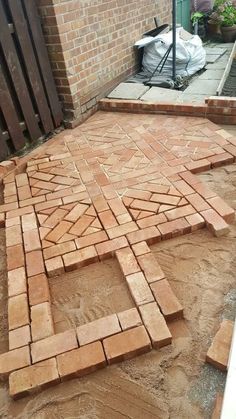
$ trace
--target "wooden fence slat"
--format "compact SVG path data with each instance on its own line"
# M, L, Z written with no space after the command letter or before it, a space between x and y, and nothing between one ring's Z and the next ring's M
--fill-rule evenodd
M35 140L41 137L42 135L35 117L33 105L31 101L25 79L24 78L22 70L13 40L9 31L8 24L1 1L0 2L0 40L3 52L10 71L11 77L13 81L15 90L17 94L25 120L28 129L32 139Z
M35 47L35 50L37 54L42 76L44 81L48 98L54 121L56 126L60 125L63 118L61 106L59 101L53 76L50 64L47 50L42 30L37 8L34 1L30 0L23 0L23 2L28 18Z
M25 139L20 126L20 122L18 118L16 113L14 104L10 95L8 87L3 74L3 70L0 64L0 106L7 125L8 130L15 148L17 150L25 146Z
M10 9L12 16L18 40L21 47L21 50L30 82L32 87L39 113L42 124L46 133L52 132L54 128L51 116L40 75L30 37L28 30L27 24L22 7L22 4L20 0L8 0Z
M5 159L8 155L9 153L7 145L5 141L5 139L2 131L0 127L0 160L1 160Z

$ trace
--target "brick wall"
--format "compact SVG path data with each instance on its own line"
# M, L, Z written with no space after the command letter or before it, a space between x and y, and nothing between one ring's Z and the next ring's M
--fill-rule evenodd
M105 96L112 88L134 71L137 64L137 58L134 53L133 44L145 32L154 27L153 17L158 16L160 23L169 23L171 19L171 0L37 0L54 74L60 97L63 103L66 119L79 122L84 114L89 114L100 98Z

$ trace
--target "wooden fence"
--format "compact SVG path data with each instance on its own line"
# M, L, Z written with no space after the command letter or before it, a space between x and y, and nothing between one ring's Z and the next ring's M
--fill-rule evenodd
M0 0L0 160L4 159L10 154L21 149L30 141L34 141L51 132L62 123L62 112L55 85L39 18L35 0Z

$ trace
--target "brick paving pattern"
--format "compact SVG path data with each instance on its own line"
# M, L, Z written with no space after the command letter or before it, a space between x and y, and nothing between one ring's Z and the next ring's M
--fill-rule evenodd
M0 356L0 374L9 374L10 394L14 397L23 396L31 390L59 382L69 377L80 376L105 366L171 343L172 337L166 322L183 316L183 308L171 289L169 282L150 249L150 244L191 232L206 226L217 236L227 234L235 212L200 180L195 174L205 170L234 162L236 154L236 139L208 120L199 118L126 114L99 112L75 130L62 132L53 142L45 144L40 155L28 161L25 173L7 175L4 179L4 204L0 206L0 215L5 219L6 235L9 298L8 309L9 333L9 352ZM95 321L66 332L55 334L50 302L48 278L109 257L116 257L136 307Z

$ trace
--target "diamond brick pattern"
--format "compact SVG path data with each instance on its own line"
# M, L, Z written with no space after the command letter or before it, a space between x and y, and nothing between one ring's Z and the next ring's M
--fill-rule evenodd
M79 376L111 363L144 353L152 347L158 348L170 343L172 338L166 322L183 315L183 308L148 245L197 230L206 226L217 236L227 234L235 212L219 197L198 179L195 173L235 161L234 138L224 135L224 131L208 120L200 118L97 112L94 116L74 130L62 132L41 147L40 152L28 161L25 173L9 175L4 178L4 204L0 206L0 216L5 220L8 274L10 349L25 345L30 348L32 364L10 376L11 394L16 398L24 393L23 389L37 388L53 381L57 382L65 376ZM99 319L99 329L94 321L83 327L90 332L91 339L86 341L81 338L81 331L72 330L59 335L54 333L53 321L50 306L49 278L109 257L116 257L135 306L130 312L118 313ZM37 365L45 364L51 359L51 375L45 371L41 377ZM83 365L76 360L76 353L83 353L88 355ZM7 373L17 369L13 366L22 364L17 357ZM56 355L61 361L60 369L53 361ZM66 359L74 361L68 371ZM4 353L0 358L0 363L6 358ZM36 372L33 380L29 377ZM160 333L155 332L161 326Z

